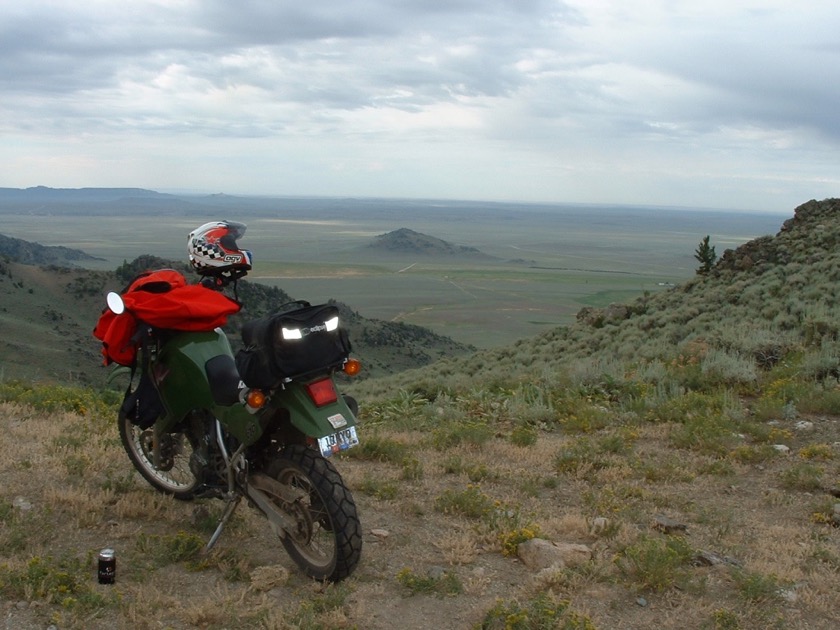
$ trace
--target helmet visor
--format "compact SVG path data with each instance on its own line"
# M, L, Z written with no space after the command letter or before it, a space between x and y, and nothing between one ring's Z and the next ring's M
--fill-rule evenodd
M244 235L247 228L245 224L237 222L226 222L227 232L224 236L219 239L220 244L228 251L237 251L238 247L236 242L238 238Z

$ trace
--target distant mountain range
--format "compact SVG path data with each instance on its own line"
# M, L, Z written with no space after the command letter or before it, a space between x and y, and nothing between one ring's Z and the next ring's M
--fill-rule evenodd
M75 215L84 214L90 216L115 216L138 212L153 216L157 214L181 215L207 211L201 206L186 198L139 188L93 188L63 189L38 186L24 189L0 188L0 214L20 214L34 216Z
M80 188L76 189L60 188L54 188L43 186L36 186L23 189L15 188L0 188L0 201L29 201L33 202L54 201L110 201L129 198L136 198L173 199L178 197L142 188Z

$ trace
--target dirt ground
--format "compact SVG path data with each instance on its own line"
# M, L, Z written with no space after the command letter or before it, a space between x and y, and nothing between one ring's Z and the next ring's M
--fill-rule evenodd
M411 444L421 472L407 477L404 465L349 457L336 463L355 497L364 532L363 559L352 577L335 587L311 582L296 569L257 511L242 506L217 546L213 561L201 568L185 560L169 562L154 549L180 532L208 538L204 513L218 514L220 502L182 503L160 496L133 474L114 431L86 431L86 418L68 413L45 414L20 405L0 404L0 469L2 473L0 547L0 613L6 628L358 628L367 630L505 628L505 619L488 613L499 604L524 608L544 594L569 605L564 621L587 619L598 629L777 628L824 630L840 627L840 530L813 516L838 500L823 492L785 489L779 480L794 454L736 467L731 475L687 476L682 468L700 469L703 457L688 452L663 458L661 427L652 427L636 438L633 451L637 462L657 461L657 469L673 473L639 478L622 462L558 477L552 462L567 436L542 434L535 445L516 446L499 439L482 446L438 452L419 443L419 436L393 432L388 439ZM542 574L503 550L478 519L440 509L440 496L477 487L503 509L516 505L549 541L585 544L593 555L587 564ZM734 560L711 566L693 561L680 568L680 579L665 588L646 588L631 572L621 571L623 551L639 540L665 537L652 526L659 514L686 526L678 533L688 546ZM81 559L83 566L75 600L98 594L104 604L88 607L69 600L55 587L45 595L10 585L37 557L53 564L66 557ZM114 586L97 584L93 556L106 545L117 550L117 580ZM835 444L828 470L837 472L837 419L820 418L806 441ZM593 519L606 519L607 531L593 531ZM268 567L277 578L274 583L258 580ZM452 472L453 456L470 465ZM738 579L738 571L754 576L754 585Z

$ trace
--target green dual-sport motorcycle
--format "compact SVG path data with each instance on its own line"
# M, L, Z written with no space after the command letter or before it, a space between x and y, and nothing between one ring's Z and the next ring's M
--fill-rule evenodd
M277 353L272 346L287 346L311 364L305 340L331 336L337 327L337 312L326 311L329 321L312 324L310 315L297 326L271 318L252 322L250 345L241 363L239 353L234 357L228 339L219 327L212 331L180 332L141 327L136 376L119 416L119 434L129 458L141 475L156 489L183 501L206 497L223 499L227 505L205 550L211 550L243 497L264 514L292 560L309 576L317 580L338 581L350 576L361 558L362 534L354 499L329 457L358 444L355 400L339 393L333 375L340 369L353 376L361 366L347 354L295 378L264 379L269 385L257 388L243 383L243 366L265 372ZM126 307L118 293L108 295L109 310L119 315Z

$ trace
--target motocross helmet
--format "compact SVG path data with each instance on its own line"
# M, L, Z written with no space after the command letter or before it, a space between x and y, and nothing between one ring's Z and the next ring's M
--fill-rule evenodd
M245 275L252 266L252 257L250 251L238 249L237 240L246 232L246 225L242 223L229 221L207 222L193 231L188 236L188 245L189 259L192 266L199 274L206 276L226 276L240 277Z

